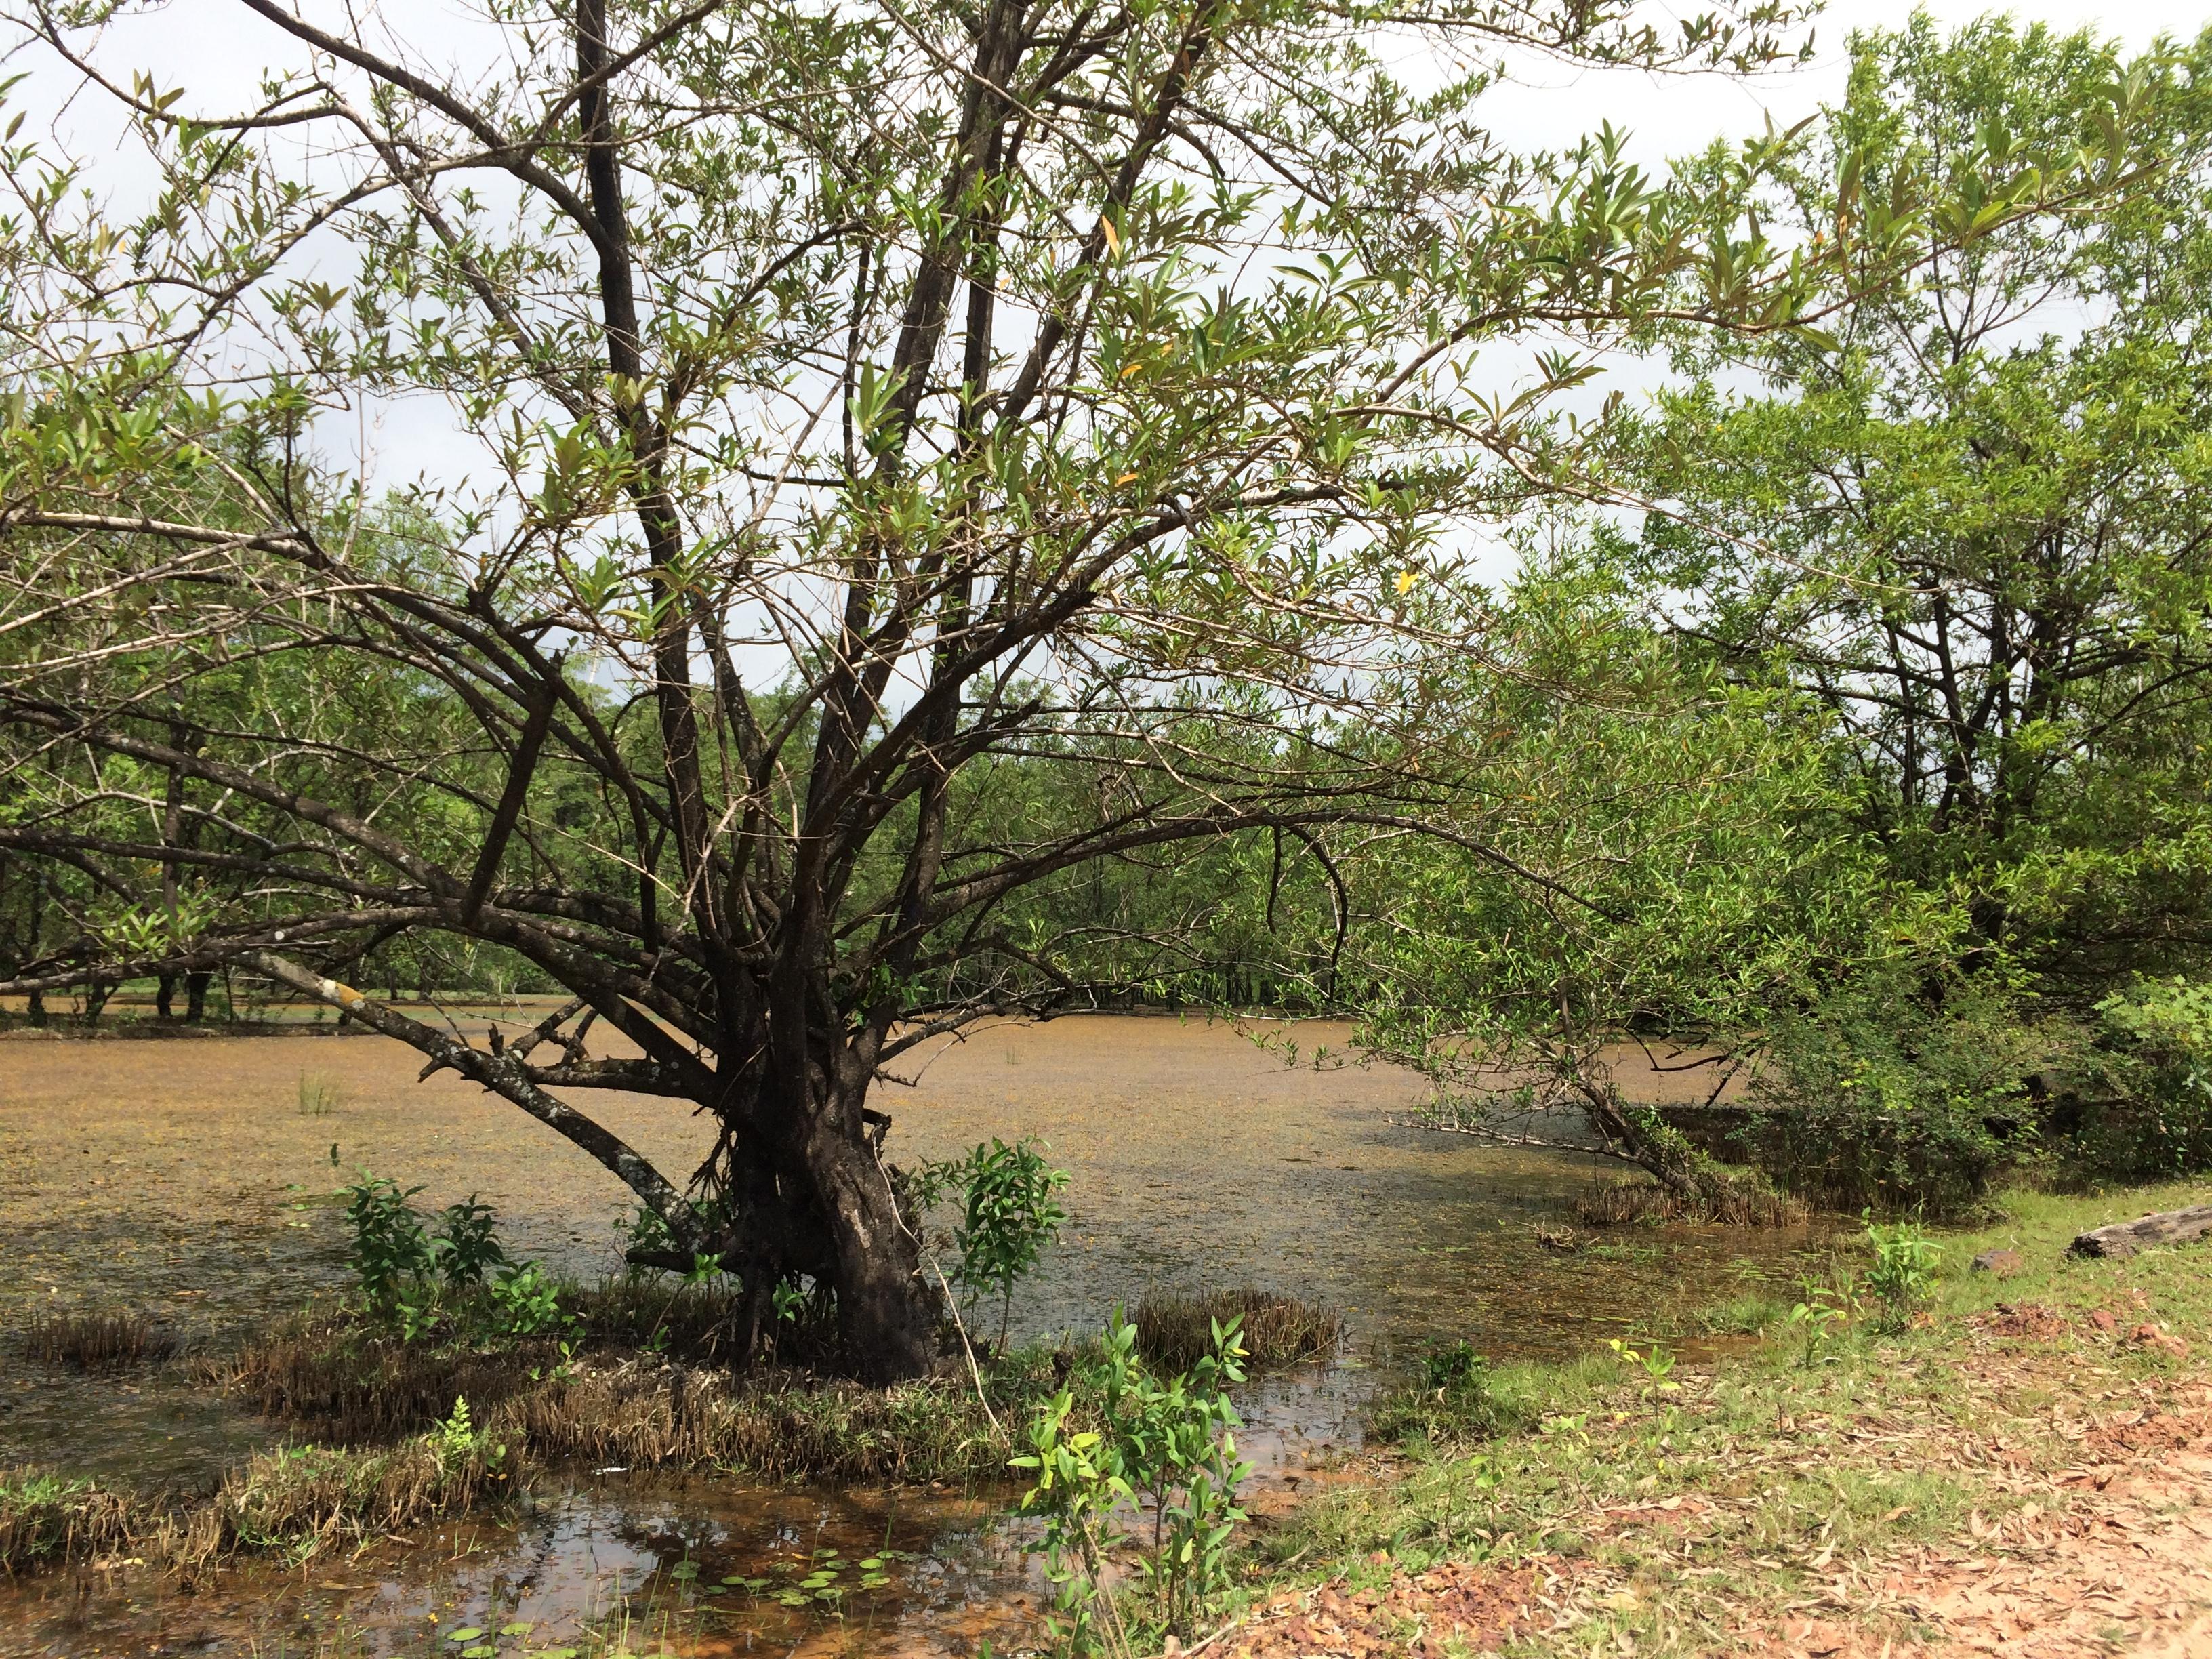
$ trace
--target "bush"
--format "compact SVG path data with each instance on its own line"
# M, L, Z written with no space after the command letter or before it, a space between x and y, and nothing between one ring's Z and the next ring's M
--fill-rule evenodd
M1866 1287L1879 1305L1879 1328L1893 1333L1905 1329L1932 1291L1942 1248L1919 1229L1907 1223L1892 1226L1869 1224L1865 1234L1875 1260L1865 1273Z
M1038 1144L1025 1139L1011 1146L994 1137L961 1159L926 1164L905 1178L906 1206L917 1218L947 1194L957 1197L963 1214L950 1239L957 1253L951 1279L973 1299L996 1292L1002 1306L997 1347L1005 1349L1014 1287L1029 1273L1067 1216L1056 1196L1068 1185L1068 1173L1049 1164Z
M355 1240L349 1259L361 1289L362 1308L372 1318L397 1328L408 1341L434 1338L465 1341L532 1336L568 1326L572 1318L561 1309L558 1285L535 1261L512 1262L496 1238L496 1211L472 1196L445 1209L434 1238L410 1202L420 1188L402 1190L390 1180L363 1173L356 1183L342 1190Z
M2069 1148L2075 1160L2088 1171L2134 1180L2191 1173L2212 1167L2212 987L2178 979L2142 982L2097 1005L2095 1041L2070 1081L2075 1098L2066 1114Z
M1861 993L1779 1021L1771 1032L1771 1050L1752 1086L1753 1124L1747 1136L1754 1155L1778 1182L1838 1207L1956 1213L1979 1201L2008 1160L2033 1144L2036 1124L2026 1079L2049 1068L2054 1033L2022 1018L2016 1005L2003 997L1960 999L1948 1009L1931 1010L1916 999Z

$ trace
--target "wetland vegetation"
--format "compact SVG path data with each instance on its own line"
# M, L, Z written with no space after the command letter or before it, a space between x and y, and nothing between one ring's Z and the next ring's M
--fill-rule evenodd
M1516 148L1486 115L1518 70L1740 78L1786 71L1807 19L1765 0L1684 21L1627 0L812 3L574 0L416 27L410 0L334 16L234 0L251 79L158 72L163 9L0 2L9 124L0 159L0 1205L17 1271L0 1286L0 1626L32 1653L204 1648L488 1656L885 1645L1132 1656L1212 1639L1240 1659L1408 1646L1787 1644L1815 1586L1849 1642L1917 1640L1926 1620L1850 1588L1954 1537L2041 1539L2073 1446L2185 1414L2206 1315L2178 1255L2055 1266L2066 1229L2189 1198L2212 1163L2212 36L2132 47L2001 17L1859 33L1818 111L1656 165L1621 131ZM369 450L370 413L392 410L438 464L387 488Z

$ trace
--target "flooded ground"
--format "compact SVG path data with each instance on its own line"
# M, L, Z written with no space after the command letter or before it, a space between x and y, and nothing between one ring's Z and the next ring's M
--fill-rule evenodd
M1038 1027L989 1026L916 1061L909 1086L884 1091L895 1160L948 1155L990 1135L1042 1137L1071 1173L1068 1229L1015 1307L1023 1334L1096 1330L1114 1303L1155 1289L1253 1285L1328 1301L1347 1315L1347 1363L1256 1394L1251 1443L1269 1481L1295 1483L1315 1458L1355 1437L1364 1369L1428 1338L1465 1338L1495 1355L1565 1354L1723 1291L1746 1251L1778 1267L1804 1239L1707 1229L1630 1230L1594 1249L1559 1255L1536 1239L1574 1198L1620 1171L1574 1153L1492 1147L1390 1123L1419 1103L1419 1081L1386 1068L1291 1066L1231 1028L1151 1017L1082 1017ZM15 1244L0 1287L0 1324L63 1305L153 1308L190 1347L212 1351L342 1286L339 1220L326 1195L357 1166L397 1179L431 1207L475 1194L498 1206L509 1249L589 1279L614 1268L626 1195L612 1177L512 1108L446 1074L418 1085L410 1053L371 1036L303 1035L166 1041L0 1039L0 1222ZM513 1524L453 1528L338 1568L231 1573L216 1596L54 1575L0 1599L0 1653L282 1652L431 1653L457 1621L505 1651L586 1643L642 1588L659 1595L682 1651L969 1651L987 1634L1000 1651L1031 1613L1019 1539L986 1525L998 1494L841 1492L611 1476L547 1499ZM30 1462L143 1486L202 1486L242 1449L282 1437L191 1382L188 1366L105 1381L49 1371L0 1342L0 1465ZM635 1097L596 1097L609 1123L667 1169L689 1172L708 1139L683 1109ZM848 1598L794 1613L777 1600L783 1573L802 1557L855 1564ZM1297 1034L1306 1053L1342 1033L1309 1026Z

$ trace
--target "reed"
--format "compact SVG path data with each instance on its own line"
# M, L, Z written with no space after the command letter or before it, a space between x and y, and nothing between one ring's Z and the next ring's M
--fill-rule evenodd
M26 1353L33 1359L90 1371L114 1370L167 1359L177 1351L174 1334L154 1324L144 1314L127 1310L53 1314L32 1320L22 1339Z
M1809 1218L1809 1208L1803 1200L1743 1179L1734 1179L1692 1196L1654 1182L1632 1177L1607 1186L1575 1201L1572 1213L1579 1222L1593 1226L1684 1222L1752 1227L1781 1227L1802 1224Z
M1213 1325L1240 1316L1247 1364L1255 1367L1277 1366L1320 1358L1333 1352L1342 1334L1341 1316L1320 1304L1248 1286L1194 1294L1163 1294L1141 1299L1130 1311L1139 1353L1152 1367L1167 1371L1185 1371L1212 1350Z

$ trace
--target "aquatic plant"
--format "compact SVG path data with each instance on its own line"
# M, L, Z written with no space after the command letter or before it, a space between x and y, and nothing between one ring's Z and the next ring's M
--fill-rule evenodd
M343 1101L343 1091L334 1080L325 1076L301 1073L297 1084L297 1110L301 1115L313 1117L327 1116L334 1114Z
M391 1326L354 1314L298 1321L251 1346L232 1366L228 1385L256 1409L343 1440L368 1440L419 1431L445 1417L456 1396L466 1397L476 1424L520 1454L633 1465L716 1465L772 1478L921 1481L960 1479L1000 1470L1014 1450L1012 1431L1039 1401L1071 1382L1084 1402L1096 1401L1089 1355L1066 1349L1024 1347L983 1367L981 1397L967 1375L941 1375L884 1390L785 1369L738 1373L709 1359L732 1297L727 1289L641 1288L626 1277L595 1291L562 1290L573 1322L556 1333L484 1344L410 1342ZM658 1352L639 1339L650 1333L664 1340Z
M1734 1170L1730 1181L1691 1196L1655 1182L1637 1176L1613 1182L1574 1201L1574 1217L1586 1225L1602 1226L1644 1223L1692 1222L1753 1227L1783 1227L1804 1224L1810 1212L1807 1203L1795 1195L1773 1189L1749 1171Z
M127 1540L131 1528L129 1502L95 1487L88 1481L64 1478L43 1470L0 1470L0 1572L11 1573L58 1561L111 1550Z
M154 1324L145 1314L131 1310L98 1310L54 1314L33 1318L25 1329L21 1345L27 1357L45 1363L67 1364L86 1371L114 1370L166 1359L176 1352L174 1334Z
M0 1472L0 1572L120 1553L191 1574L231 1554L275 1553L299 1563L337 1545L358 1543L471 1508L511 1478L504 1445L473 1430L459 1407L454 1416L426 1436L372 1449L296 1444L259 1451L228 1474L212 1498L182 1500L174 1495L138 1496L44 1471Z
M1283 1364L1326 1356L1334 1351L1344 1328L1341 1316L1321 1304L1249 1286L1191 1294L1163 1293L1142 1298L1129 1310L1129 1322L1136 1332L1137 1351L1149 1364L1166 1371L1185 1371L1213 1352L1213 1328L1236 1320L1245 1350L1245 1364L1255 1367Z

